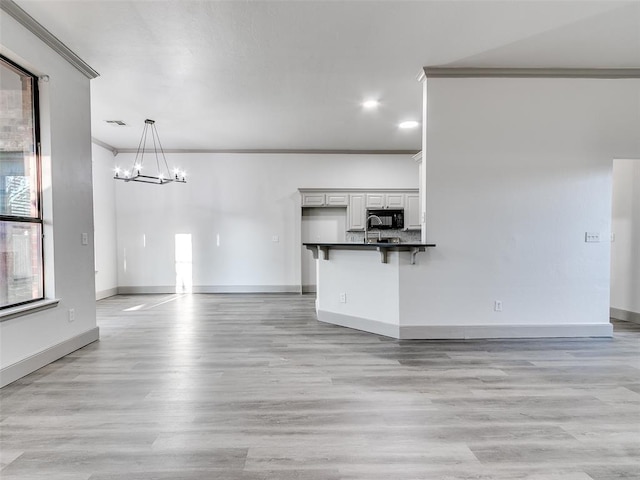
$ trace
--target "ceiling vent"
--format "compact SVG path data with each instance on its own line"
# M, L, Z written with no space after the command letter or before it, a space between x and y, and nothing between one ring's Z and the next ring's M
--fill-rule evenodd
M106 123L116 126L125 126L127 125L124 121L120 120L106 120Z

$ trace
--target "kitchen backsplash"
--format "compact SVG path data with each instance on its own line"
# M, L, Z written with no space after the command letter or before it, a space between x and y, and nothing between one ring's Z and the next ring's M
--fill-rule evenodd
M381 238L392 237L398 237L401 239L401 243L419 243L421 240L421 232L417 230L412 230L408 231L396 229L381 230ZM350 243L364 243L364 231L348 231L346 234L346 241ZM370 238L377 235L378 230L372 229L369 234Z

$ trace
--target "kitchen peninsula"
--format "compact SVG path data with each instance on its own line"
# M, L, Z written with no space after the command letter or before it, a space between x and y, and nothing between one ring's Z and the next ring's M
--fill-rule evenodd
M412 328L417 322L407 314L413 310L405 307L411 295L408 290L411 285L416 264L422 258L428 261L429 251L436 244L411 243L315 243L310 242L302 244L312 252L317 263L317 291L316 308L318 320L329 323L400 339L421 338L420 329ZM418 252L427 252L424 256L417 257Z

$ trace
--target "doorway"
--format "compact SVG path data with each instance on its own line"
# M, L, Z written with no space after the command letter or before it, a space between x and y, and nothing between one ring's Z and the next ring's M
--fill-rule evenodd
M346 236L346 208L329 208L323 207L321 208L302 208L301 237L303 243L308 242L345 242ZM316 292L316 263L311 252L303 247L301 264L302 268L302 293L312 293Z
M611 263L611 283L610 296L611 317L621 320L632 321L640 324L640 159L615 159L613 163L612 186Z

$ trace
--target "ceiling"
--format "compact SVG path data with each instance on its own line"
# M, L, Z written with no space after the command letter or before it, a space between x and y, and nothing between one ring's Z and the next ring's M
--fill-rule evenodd
M420 129L402 130L396 125L403 120L421 120L422 90L416 79L423 66L530 67L640 68L640 4L635 1L334 1L213 1L19 0L15 2L101 74L92 81L92 136L120 150L137 148L145 117L155 120L164 149L241 150L420 150ZM380 107L372 112L362 108L361 102L368 98L380 99ZM127 127L108 125L105 120L123 120Z

